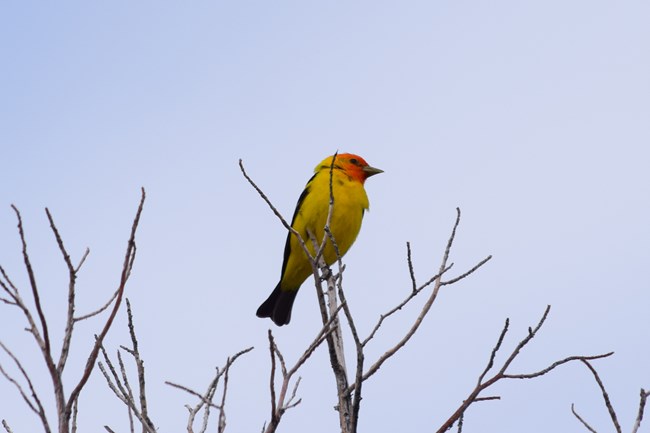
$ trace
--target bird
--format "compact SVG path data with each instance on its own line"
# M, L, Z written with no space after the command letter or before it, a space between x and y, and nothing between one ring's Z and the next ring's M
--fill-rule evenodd
M321 245L325 231L330 206L330 183L333 199L333 207L329 226L337 248L327 239L322 255L326 265L331 265L346 253L357 238L365 211L369 208L369 202L364 186L366 179L384 171L371 166L361 157L350 153L330 155L317 165L311 178L299 198L292 219L291 226L302 238L312 257L316 254L311 236ZM256 313L257 317L264 318L269 317L277 326L284 326L290 322L293 303L302 283L313 273L311 263L295 234L290 231L286 240L280 280L268 298L261 304Z

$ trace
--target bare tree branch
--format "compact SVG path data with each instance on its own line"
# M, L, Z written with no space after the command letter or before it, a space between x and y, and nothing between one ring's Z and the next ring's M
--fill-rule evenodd
M4 269L0 266L0 287L9 296L1 298L4 303L17 307L22 311L29 325L27 329L33 336L40 350L53 384L54 398L57 410L59 432L64 433L77 430L76 421L78 398L92 371L103 339L111 326L118 309L128 276L132 268L135 255L135 235L145 200L145 192L142 188L141 200L132 227L117 297L113 305L113 309L88 357L80 380L66 399L63 387L63 374L69 354L74 329L75 287L77 274L89 253L87 248L76 269L73 264L49 209L45 209L50 226L68 271L68 289L66 322L62 342L61 351L55 364L50 340L49 327L42 305L34 271L28 252L27 243L21 214L16 206L12 205L18 221L18 232L22 247L23 262L28 275L35 310L39 324L35 321L33 311L23 300L19 290L13 283ZM32 394L31 400L22 386L2 369L3 375L15 385L29 407L39 415L46 431L51 431L44 410L28 375L17 358L3 344L3 348L15 362Z
M0 346L14 362L23 377L29 388L32 400L28 396L21 385L3 369L2 365L0 363L0 373L11 383L18 389L18 391L28 406L39 418L46 432L49 433L51 430L43 407L30 378L19 359L0 341Z
M386 319L400 310L413 299L425 288L429 285L428 284L424 284L419 287L414 289L405 299L396 306L387 312L383 314L381 314L375 326L366 339L363 340L362 346L365 346L372 340L384 321ZM444 269L442 273L437 274L431 279L429 281L435 280L439 278L446 272L451 269L451 265ZM410 246L408 252L410 260Z
M54 372L54 365L51 358L51 354L49 334L47 323L43 312L35 276L27 250L27 245L24 232L22 218L20 213L14 204L10 205L16 214L18 221L18 229L22 247L23 258L26 270L27 270L33 297L38 316L40 321L43 334L43 351L47 354L46 358L49 358L48 367L51 374Z
M67 360L72 337L74 322L73 318L75 306L75 296L76 270L72 264L70 256L65 247L63 241L55 224L52 216L48 208L44 208L52 231L56 239L59 248L61 252L65 263L68 269L69 278L68 287L68 306L66 324L60 356L56 366L56 370L59 376L61 376Z
M78 399L74 401L72 414L71 425L71 433L76 433L77 429L77 425L78 407Z
M100 350L107 365L111 373L113 379L111 379L102 362L99 362L99 368L103 375L109 387L118 398L127 406L128 410L131 431L133 431L133 423L131 414L134 414L141 424L143 429L143 433L156 433L156 429L150 419L143 417L141 410L136 405L136 401L133 395L128 379L125 366L118 350L117 355L121 374L118 373L102 345Z
M587 359L581 359L584 365L586 365L593 375L602 393L603 398L613 424L617 432L618 433L622 433L620 425L618 421L616 413L612 405L608 394L601 379L600 378L597 372L593 367L588 361Z
M124 349L133 356L136 364L139 389L140 409L143 418L151 428L155 428L148 415L148 407L146 397L145 380L144 361L141 359L139 351L138 343L133 322L133 317L130 303L127 297L126 301L127 309L128 327L133 347L132 349L124 348Z
M206 432L210 407L214 408L220 411L218 428L225 428L225 410L224 406L227 390L227 382L225 378L234 362L241 356L253 350L253 347L249 347L228 358L223 369L216 368L217 373L208 386L206 392L201 394L187 387L168 381L165 384L184 391L200 399L199 402L195 407L185 405L189 412L188 425L188 432L193 432L193 425L196 416L205 405L203 423L200 433ZM212 401L219 382L222 376L224 376L224 388L222 392L222 406L214 405Z
M378 371L385 361L391 357L408 342L418 329L436 299L441 286L441 275L448 270L451 265L447 264L452 245L455 238L456 231L460 221L461 213L459 208L456 208L457 216L449 240L448 240L438 274L423 285L425 287L435 281L433 291L409 330L400 341L382 355L379 358L364 374L362 380L366 380ZM467 272L463 275L468 275L472 272L477 269L490 260L491 256L488 257L472 268L471 272Z
M2 423L2 424L7 433L13 433L13 432L7 422L3 418Z
M201 394L189 388L182 385L167 381L165 381L165 385L166 384L174 388L176 388L186 392L200 399L204 404L216 409L220 408L219 406L213 403Z
M71 411L72 402L76 399L89 378L96 361L98 355L104 338L108 332L112 324L120 306L125 287L135 259L135 236L142 212L146 195L143 187L141 190L141 200L132 226L131 233L126 250L118 292L113 308L105 323L104 327L95 342L95 344L89 356L82 376L77 385L71 393L66 406L66 414L68 418Z
M102 306L96 310L84 315L73 318L75 322L85 320L95 316L101 313L107 309L113 302L118 295L120 291L120 286L118 289L114 291L109 300Z
M644 415L644 411L646 403L648 396L650 396L650 392L647 391L641 388L640 393L640 399L638 412L636 420L633 428L631 433L637 433Z
M574 416L592 433L599 433L589 425L576 411L574 407L574 404L571 405L571 410Z
M271 357L270 390L271 396L271 420L265 427L264 432L269 433L275 432L279 424L282 417L286 411L300 404L301 399L294 401L301 378L297 379L291 392L291 396L287 399L288 388L292 378L300 368L314 352L318 346L328 339L335 329L332 325L337 316L339 311L343 308L343 304L341 304L319 331L317 335L311 343L292 367L288 370L283 356L276 344L272 332L268 329L269 351ZM280 363L282 374L282 384L276 398L275 382L276 360L276 356Z
M77 275L85 262L90 252L90 250L91 249L87 248L86 249L76 268L74 270Z
M559 366L572 361L585 361L604 358L612 355L614 352L591 356L571 356L555 362L543 369L532 373L516 374L510 374L506 373L507 369L519 354L524 347L535 337L548 316L551 306L547 306L542 317L535 328L529 328L528 333L516 346L498 371L489 380L484 380L491 369L493 368L495 357L503 342L506 334L508 330L509 320L506 320L506 324L501 332L496 344L492 350L487 366L481 374L475 387L457 409L442 425L436 432L441 433L445 432L450 428L462 417L470 405L477 401L484 400L479 394L502 379L529 379L541 376L553 370ZM489 399L496 399L492 397Z

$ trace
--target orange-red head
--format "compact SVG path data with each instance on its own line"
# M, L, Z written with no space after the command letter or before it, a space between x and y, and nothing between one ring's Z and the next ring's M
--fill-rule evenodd
M367 178L376 174L382 173L383 170L370 166L363 158L357 155L348 153L344 153L331 156L325 159L316 167L315 171L324 170L329 170L332 165L332 159L334 158L334 169L343 170L347 175L363 184Z

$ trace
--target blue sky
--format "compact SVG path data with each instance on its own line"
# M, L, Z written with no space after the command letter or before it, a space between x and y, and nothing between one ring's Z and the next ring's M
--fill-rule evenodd
M511 348L550 304L554 307L541 335L512 368L518 372L533 371L565 356L616 351L615 357L596 363L625 428L632 425L640 387L650 387L647 266L650 261L650 151L650 5L642 1L450 2L244 2L7 3L0 6L0 163L0 262L26 290L11 202L21 209L48 316L62 324L67 277L42 209L49 206L75 261L88 246L92 251L79 280L79 311L89 311L105 301L115 286L141 186L149 193L138 237L138 257L127 293L133 304L147 370L152 417L161 432L184 429L188 397L162 383L168 379L201 390L228 355L251 345L256 349L241 359L230 377L229 431L258 431L269 414L267 331L272 322L257 319L253 312L277 282L286 232L239 173L238 158L287 218L316 163L337 150L357 153L386 172L366 183L371 207L357 242L346 257L346 292L363 334L369 332L377 317L409 293L404 242L412 242L417 277L423 281L436 271L458 205L464 213L452 258L457 273L491 253L495 258L477 274L443 292L414 340L366 384L360 431L394 430L425 431L438 426L466 396L482 368L506 317L511 317ZM597 388L584 366L570 365L538 381L506 383L494 390L503 400L473 406L467 414L465 431L584 431L570 413L571 402L598 429L610 425ZM330 432L336 428L334 387L324 351L319 351L304 369L300 393L304 402L283 419L283 431ZM314 289L306 285L299 294L291 325L274 331L286 357L297 357L319 329ZM96 374L82 396L81 429L94 431L106 424L127 429L125 411ZM18 313L4 305L1 316L0 339L22 355L47 395L49 383ZM1 413L17 431L33 431L35 420L9 384L0 381ZM394 320L370 349L371 360L402 335L416 311L413 307ZM80 360L100 323L84 323L72 353ZM107 343L109 349L128 342L124 315L120 315Z

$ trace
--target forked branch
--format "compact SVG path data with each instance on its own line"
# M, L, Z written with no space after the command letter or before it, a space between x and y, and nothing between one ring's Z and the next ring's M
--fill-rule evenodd
M437 431L439 433L445 432L464 417L466 411L474 402L485 400L480 394L502 379L532 379L546 374L558 367L572 361L580 361L584 362L603 358L611 356L613 352L598 355L588 356L571 356L552 363L548 367L534 372L515 374L508 373L508 369L526 345L528 345L537 334L546 320L550 311L550 304L545 310L538 324L533 328L529 328L526 336L519 342L506 359L496 373L486 380L489 372L493 370L496 357L503 344L506 335L509 330L509 319L507 319L494 347L491 352L487 365L483 371L479 376L477 384L456 410L441 426ZM488 399L497 399L493 395Z
M75 268L49 209L45 209L49 224L68 271L67 312L60 353L57 357L53 352L50 337L50 326L45 315L35 274L29 254L22 217L17 207L12 205L18 221L18 232L22 247L23 262L28 276L34 306L30 307L23 299L20 290L12 281L5 270L0 265L0 287L5 295L0 298L7 305L17 307L23 314L28 324L27 328L38 346L52 382L58 418L58 432L65 433L76 430L75 416L78 396L88 380L93 369L103 340L110 328L121 303L123 293L134 262L136 248L135 243L135 236L145 200L145 192L142 188L140 202L131 229L120 280L112 306L111 312L104 324L102 330L86 360L86 365L79 380L68 397L64 395L63 377L73 338L74 324L78 319L74 318L77 276L90 251L87 248ZM3 350L13 359L30 391L29 395L25 392L24 387L0 366L3 376L15 385L30 409L38 414L46 433L51 431L38 395L20 362L6 346L2 345Z

